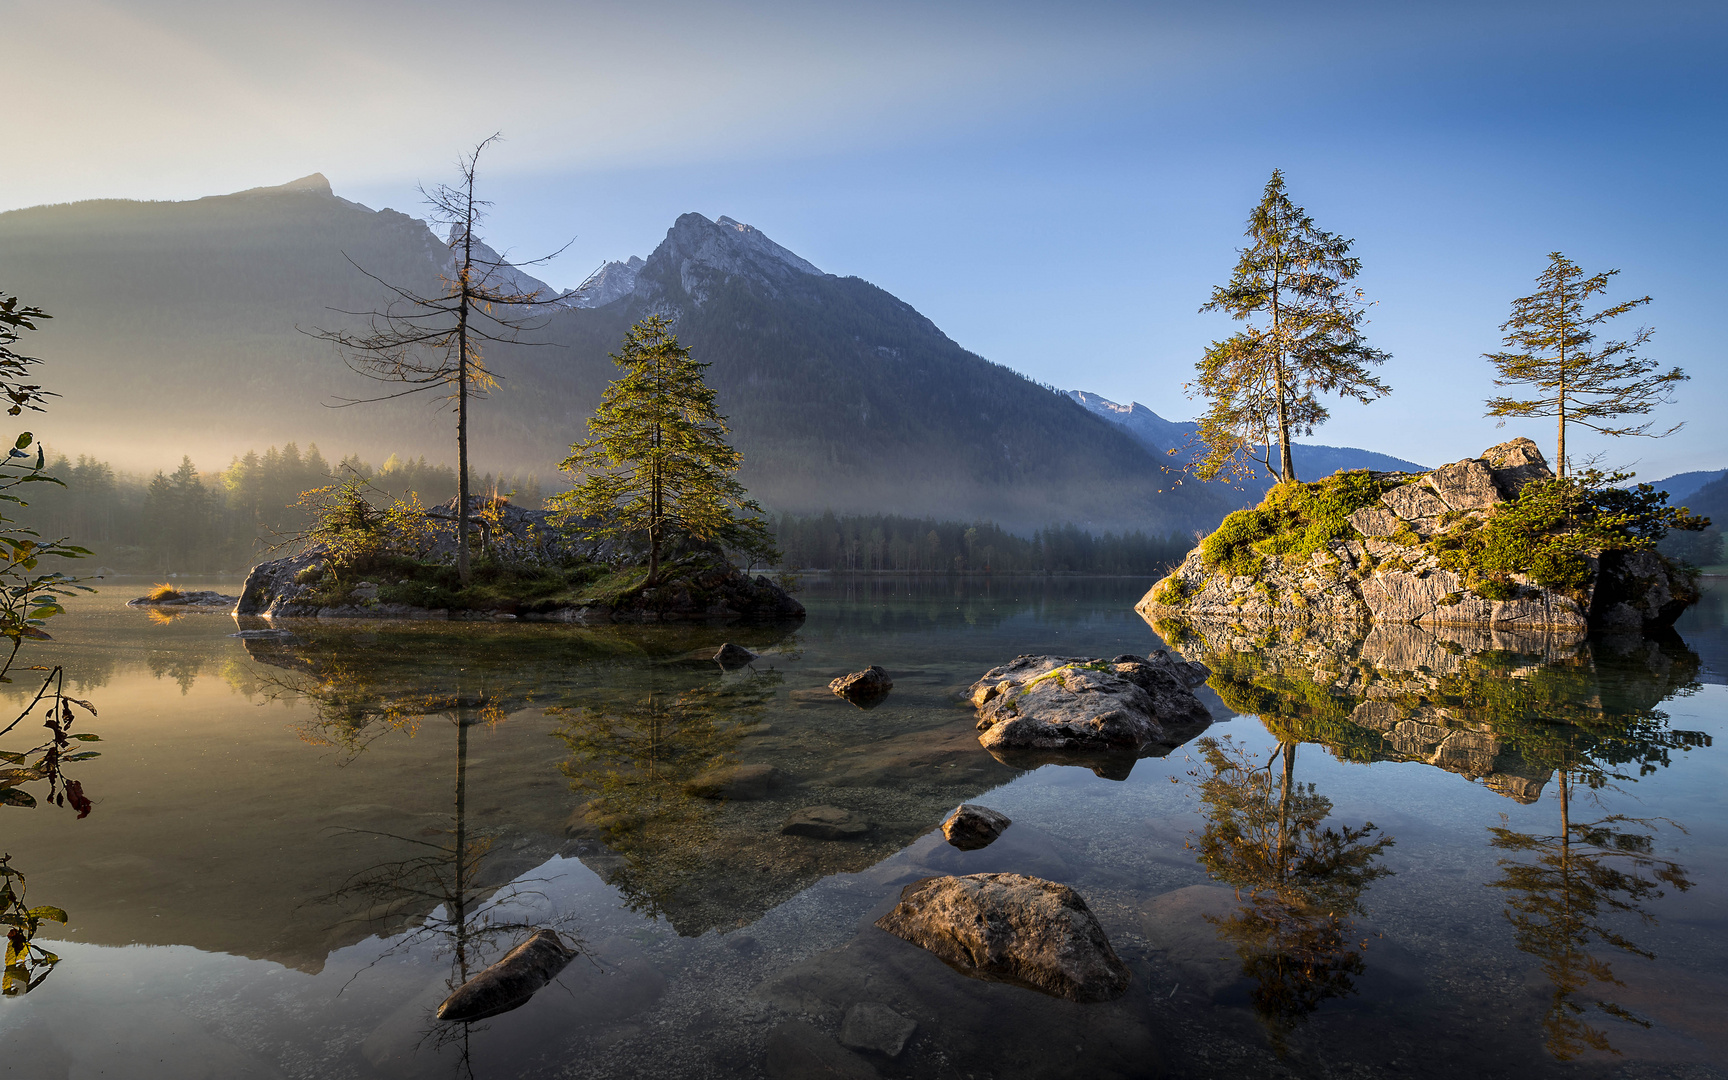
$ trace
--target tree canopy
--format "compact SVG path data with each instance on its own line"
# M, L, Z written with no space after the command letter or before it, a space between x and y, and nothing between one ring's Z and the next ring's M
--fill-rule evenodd
M1352 241L1318 228L1303 208L1294 205L1286 194L1283 173L1275 169L1248 221L1248 239L1229 283L1215 288L1201 312L1224 310L1249 327L1210 345L1197 365L1198 378L1187 386L1190 395L1210 402L1196 434L1207 450L1194 471L1207 481L1225 471L1244 477L1258 464L1283 482L1297 479L1289 445L1294 435L1309 434L1330 415L1317 396L1324 392L1368 403L1391 390L1369 371L1390 355L1366 344L1360 331L1366 320L1362 291L1348 284L1360 273L1360 260L1350 254Z
M662 553L673 534L765 556L773 549L761 509L735 478L742 456L725 440L729 429L715 407L715 392L703 380L708 364L695 360L664 317L655 314L632 326L619 353L611 356L625 374L608 386L589 425L590 438L574 445L559 467L581 478L574 488L550 501L568 515L591 519L594 534L622 538L646 535L649 558L648 586L657 583Z
M1663 437L1679 429L1679 424L1660 432L1651 432L1652 423L1632 424L1613 423L1624 417L1644 416L1666 401L1675 385L1689 378L1678 366L1662 373L1657 363L1636 354L1653 336L1653 330L1642 326L1628 339L1596 342L1597 327L1651 301L1648 295L1609 306L1590 315L1585 311L1587 300L1606 291L1617 269L1589 276L1560 252L1552 252L1535 293L1514 300L1512 317L1501 326L1507 351L1483 354L1496 368L1495 386L1524 388L1531 397L1496 396L1486 401L1488 417L1554 417L1557 421L1556 469L1561 478L1567 475L1567 425L1577 424L1605 435Z

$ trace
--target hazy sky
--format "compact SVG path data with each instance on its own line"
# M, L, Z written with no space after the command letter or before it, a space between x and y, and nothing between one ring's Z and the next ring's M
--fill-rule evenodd
M325 172L341 196L418 213L415 184L448 179L455 155L496 129L508 140L483 160L484 190L496 203L490 238L524 256L578 240L543 277L570 286L603 260L648 253L682 211L746 220L831 273L862 276L909 301L963 345L1051 385L1084 388L1181 418L1197 411L1181 392L1203 347L1234 324L1195 310L1230 270L1246 214L1275 166L1321 226L1355 238L1373 308L1370 341L1394 354L1384 373L1395 394L1369 407L1342 405L1314 441L1371 447L1434 465L1519 433L1552 444L1546 420L1497 429L1480 416L1500 324L1555 249L1593 270L1621 268L1613 298L1651 294L1652 355L1695 376L1658 420L1688 423L1673 439L1608 446L1608 461L1651 475L1728 466L1728 370L1716 327L1724 316L1724 145L1728 98L1728 5L1713 3L986 3L309 3L0 3L8 39L0 86L11 127L0 209L105 196L179 200Z

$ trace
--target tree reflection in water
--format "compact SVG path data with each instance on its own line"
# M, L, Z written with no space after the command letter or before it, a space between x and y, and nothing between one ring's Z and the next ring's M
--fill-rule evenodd
M1655 833L1665 821L1606 812L1585 823L1572 820L1580 791L1599 804L1622 785L1659 773L1680 754L1711 746L1709 734L1672 728L1662 702L1696 692L1700 658L1677 637L1621 638L1462 628L1374 627L1359 637L1264 633L1252 638L1234 625L1160 624L1185 654L1213 666L1212 685L1231 708L1256 715L1287 749L1297 741L1317 742L1344 761L1418 761L1466 776L1521 803L1536 804L1549 780L1556 781L1560 828L1552 834L1512 829L1506 818L1488 831L1501 873L1487 886L1504 891L1515 946L1537 958L1550 986L1543 1022L1545 1045L1553 1056L1568 1061L1588 1050L1615 1053L1606 1032L1587 1020L1594 1013L1649 1026L1608 997L1620 982L1597 948L1652 959L1654 954L1627 937L1626 925L1655 923L1645 904L1691 884L1679 862L1655 854ZM1239 933L1248 934L1255 921L1245 912Z
M735 763L737 746L783 679L777 671L747 671L722 675L709 668L691 671L669 666L646 674L647 684L631 691L610 693L601 701L549 708L562 721L554 733L570 750L561 768L574 790L590 797L580 812L623 863L607 875L608 882L622 891L630 908L657 917L665 917L668 899L702 863L702 850L713 835L713 821L720 803L693 793L692 784L699 776Z
M1592 1010L1647 1028L1651 1023L1601 996L1611 986L1623 986L1607 961L1589 951L1597 944L1650 960L1656 956L1606 924L1615 915L1633 915L1647 927L1657 921L1641 904L1664 895L1662 884L1683 892L1692 887L1680 863L1655 855L1653 834L1657 821L1612 814L1591 822L1571 821L1571 779L1564 768L1559 775L1560 831L1551 835L1522 832L1503 825L1489 828L1493 847L1519 857L1500 859L1501 876L1488 887L1506 890L1509 902L1504 914L1513 927L1517 949L1537 957L1552 989L1542 1023L1547 1050L1559 1060L1571 1060L1588 1048L1618 1054L1605 1033L1585 1020Z
M1195 771L1207 823L1198 840L1199 860L1213 879L1234 888L1244 907L1227 918L1207 916L1242 959L1243 973L1256 981L1252 1002L1281 1049L1284 1034L1324 1000L1353 993L1353 977L1363 974L1366 941L1356 942L1352 916L1364 914L1360 896L1372 882L1393 872L1376 861L1395 840L1378 835L1371 821L1359 828L1323 826L1333 804L1312 785L1294 781L1297 742L1282 741L1262 765L1228 737L1200 739L1197 744L1206 772Z
M333 831L389 841L404 851L405 857L380 862L353 873L320 897L321 902L359 912L355 917L394 937L368 967L400 952L427 950L451 960L445 986L452 993L493 959L547 925L581 947L570 915L528 921L520 917L544 897L531 888L536 879L518 878L502 885L485 873L497 836L474 831L469 820L469 745L471 728L507 723L509 707L522 704L524 688L506 677L496 689L459 668L449 690L403 692L374 666L332 652L304 654L260 649L253 656L292 673L289 677L259 676L266 697L295 696L310 704L310 718L298 727L302 740L338 749L351 761L382 735L396 732L418 734L427 718L446 718L454 732L454 792L448 827L415 837L374 829L342 828ZM472 1021L445 1023L435 1019L435 1003L426 1007L419 1047L432 1051L455 1049L455 1068L472 1077L470 1034L486 1025Z

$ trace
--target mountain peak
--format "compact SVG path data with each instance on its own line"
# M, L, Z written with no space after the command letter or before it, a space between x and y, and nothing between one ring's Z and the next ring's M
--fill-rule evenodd
M697 213L686 213L679 217L648 262L664 261L676 268L686 292L692 292L694 270L716 271L723 275L742 275L772 282L785 282L804 275L825 276L819 268L770 239L758 229L725 216L714 222Z
M315 172L279 185L257 187L240 191L232 194L244 196L301 193L329 196L333 196L333 190L327 178L321 172Z

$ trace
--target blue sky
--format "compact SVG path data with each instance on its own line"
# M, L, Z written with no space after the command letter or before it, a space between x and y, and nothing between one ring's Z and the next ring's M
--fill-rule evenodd
M1142 402L1169 417L1194 415L1181 389L1204 345L1232 324L1195 310L1230 270L1246 214L1274 166L1322 227L1355 238L1392 396L1371 406L1340 405L1314 441L1370 447L1433 465L1520 433L1551 444L1546 420L1497 428L1481 417L1499 325L1555 249L1591 270L1622 269L1613 298L1651 294L1652 356L1694 375L1658 420L1688 426L1667 441L1582 442L1647 476L1728 465L1728 370L1715 326L1721 313L1728 7L1720 4L686 4L301 4L274 14L233 4L67 2L8 11L26 47L0 76L0 91L37 125L16 147L22 166L0 181L0 209L99 196L184 199L323 171L344 197L415 212L415 183L445 179L457 152L498 128L509 140L482 164L495 242L525 255L578 240L543 277L572 285L602 260L649 252L679 212L746 220L828 271L867 278L915 305L964 346L1041 381Z

